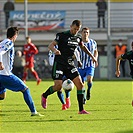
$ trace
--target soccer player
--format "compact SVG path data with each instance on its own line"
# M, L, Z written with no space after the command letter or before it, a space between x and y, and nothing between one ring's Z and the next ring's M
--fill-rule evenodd
M130 74L133 80L133 41L131 44L132 50L127 52L126 53L121 55L117 57L116 62L116 72L115 73L118 78L120 75L120 64L121 60L128 60L129 61L130 69L131 70ZM133 99L132 101L132 107L133 105Z
M62 91L62 89L59 91L57 91L57 95L62 104L62 110L66 110L66 109L70 108L71 104L70 97L70 90L65 90L65 94L66 98L64 101L64 95ZM50 50L49 51L49 55L48 53L49 61L49 63L52 67L54 63L55 54ZM78 50L76 48L74 54L73 58L76 58L77 61L80 66L81 66L80 55ZM66 80L66 78L64 75L62 80L64 80L62 81ZM56 45L55 48L58 49L58 45Z
M71 104L70 99L70 91L65 91L66 99L64 99L64 95L62 91L62 89L59 91L57 91L57 95L62 104L62 110L67 110L65 109L70 108ZM49 61L50 66L53 66L54 62L55 55L50 49L49 51L49 55L48 53ZM64 76L62 80L64 81L66 79L65 76ZM55 48L58 48L58 45L56 45Z
M99 63L94 63L91 57L83 51L82 50L79 46L78 49L80 53L80 58L82 65L82 67L79 67L78 70L82 79L83 84L84 83L86 79L87 81L87 94L84 98L84 102L87 100L85 99L89 100L90 98L90 92L92 87L94 74L95 68L98 64ZM97 59L98 59L98 55L97 44L95 40L89 38L90 33L90 29L88 27L84 27L81 32L82 36L82 40L84 44L89 50L93 56Z
M34 103L30 94L30 90L29 89L24 83L22 80L12 73L12 69L14 57L14 43L18 35L19 30L18 29L17 27L11 27L7 29L7 38L0 42L0 100L4 100L4 99L6 96L6 88L12 91L17 92L22 92L25 102L28 106L31 112L31 116L40 115L36 110Z
M81 22L78 20L74 20L71 25L70 28L70 30L62 32L56 34L56 38L49 44L48 48L55 54L55 58L53 67L52 72L52 77L54 81L54 85L49 87L42 95L41 98L41 103L43 108L46 109L47 107L47 100L48 96L52 94L57 91L61 90L62 86L62 79L64 75L68 78L72 80L75 85L77 89L77 98L79 107L79 111L78 114L89 114L89 112L85 111L83 105L84 88L81 78L75 65L73 57L75 49L79 46L89 55L91 56L93 61L96 62L98 61L95 58L86 47L83 43L81 38L78 34L79 31L81 27ZM58 49L57 49L53 46L58 45Z
M24 71L22 80L25 82L26 82L26 79L28 74L28 70L30 70L32 74L36 79L37 81L37 85L39 85L41 81L41 79L39 77L37 72L35 71L34 66L34 54L35 56L38 52L38 50L35 45L31 42L31 38L30 37L26 37L27 42L28 43L24 45L24 49L23 53L25 56L26 64L24 68Z

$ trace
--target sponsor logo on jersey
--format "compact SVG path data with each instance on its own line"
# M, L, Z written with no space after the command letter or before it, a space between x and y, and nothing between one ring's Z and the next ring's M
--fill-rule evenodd
M71 71L71 73L73 73L77 71L77 68L73 68Z
M63 74L63 72L59 70L56 70L56 74Z

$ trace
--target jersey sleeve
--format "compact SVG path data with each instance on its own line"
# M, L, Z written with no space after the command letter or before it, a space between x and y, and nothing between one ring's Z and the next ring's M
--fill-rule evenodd
M82 40L81 36L78 37L79 46L85 45L84 44Z
M4 54L13 47L13 42L9 41L6 41L6 42L0 45L0 62L2 62L2 55Z
M60 33L57 33L55 39L54 39L58 44L60 37Z
M31 50L31 54L37 54L38 52L38 51L37 47L33 44L31 44L32 48Z

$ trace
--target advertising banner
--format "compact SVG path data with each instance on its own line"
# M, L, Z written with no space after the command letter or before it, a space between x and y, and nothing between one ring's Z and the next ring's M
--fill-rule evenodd
M31 30L51 30L55 29L64 28L65 22L65 11L46 11L42 10L40 11L28 11L28 16L27 14L28 20L28 29ZM10 21L11 25L16 26L20 28L25 28L25 16L24 11L11 11L10 14Z

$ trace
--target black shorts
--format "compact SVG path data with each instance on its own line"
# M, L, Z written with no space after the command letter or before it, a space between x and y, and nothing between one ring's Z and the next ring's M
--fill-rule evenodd
M71 79L72 80L79 75L79 73L76 67L74 66L72 66L68 65L68 66L60 64L61 63L54 62L52 70L52 76L53 80L62 80L63 76L66 76L67 79Z

